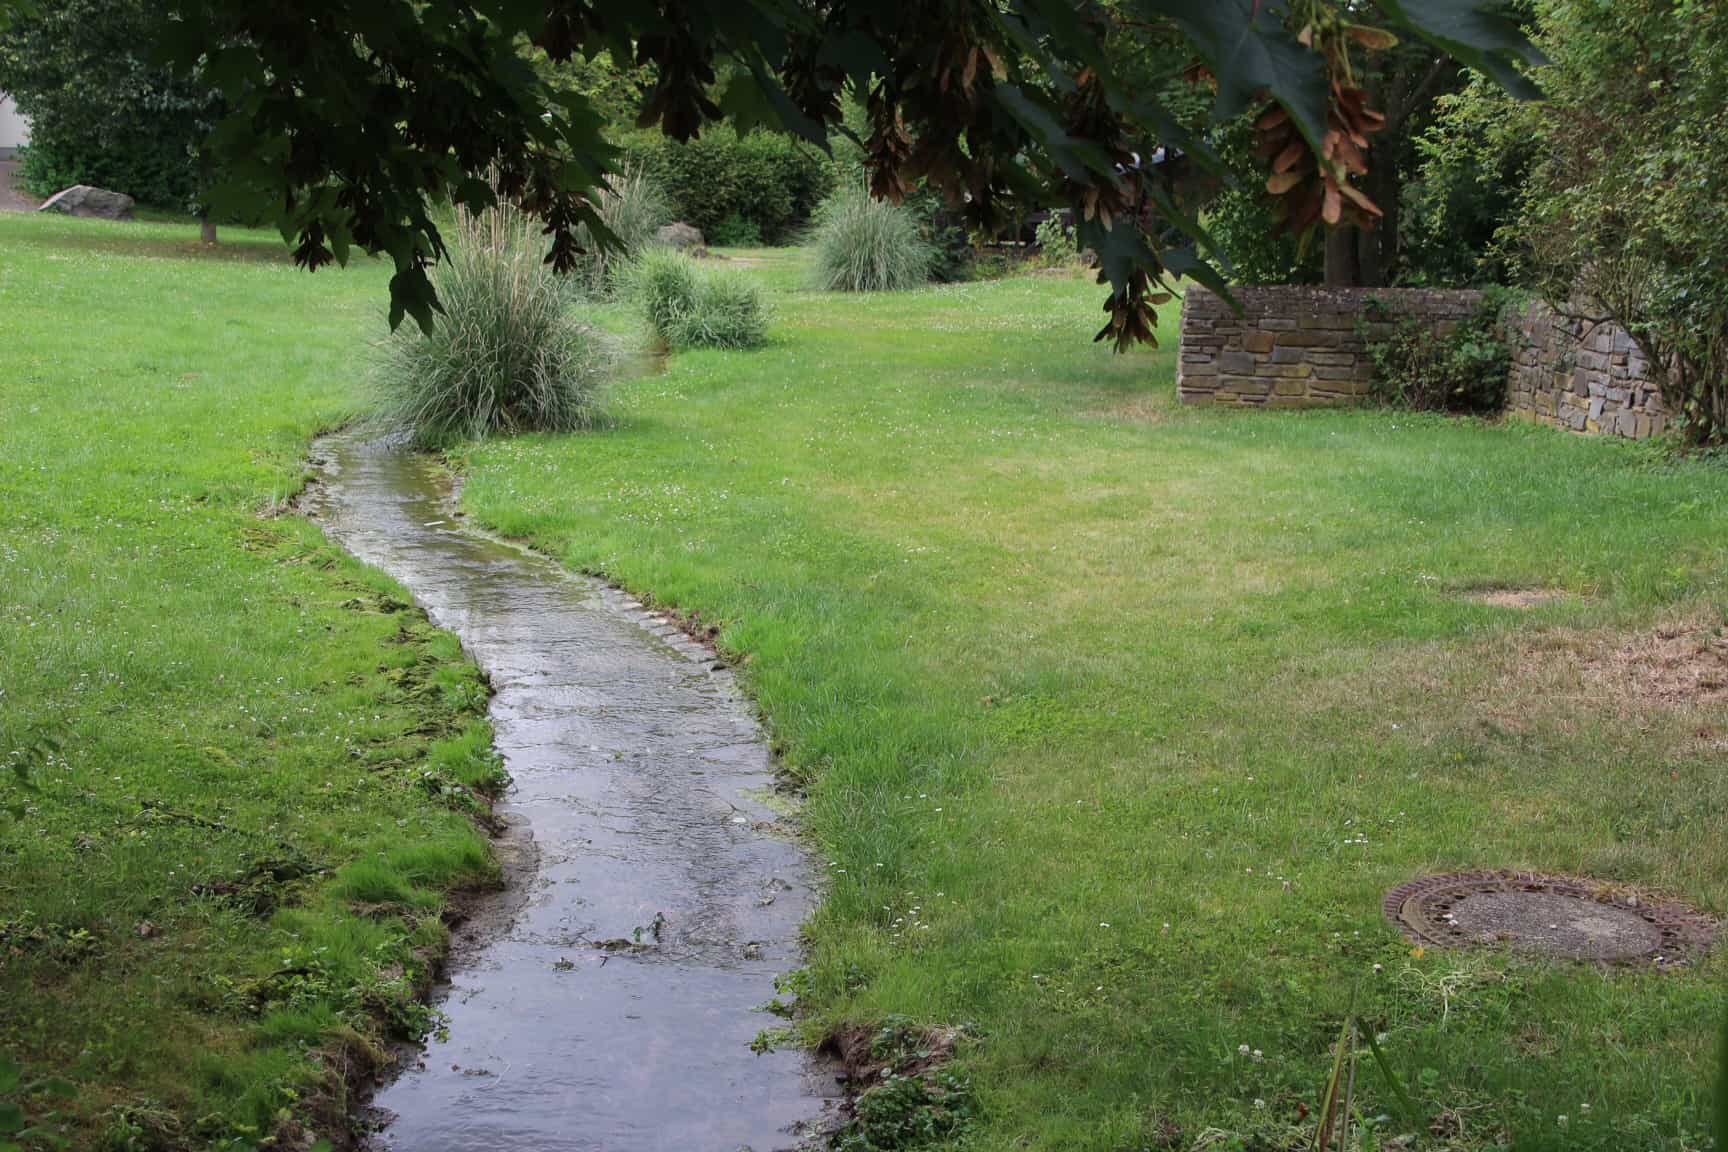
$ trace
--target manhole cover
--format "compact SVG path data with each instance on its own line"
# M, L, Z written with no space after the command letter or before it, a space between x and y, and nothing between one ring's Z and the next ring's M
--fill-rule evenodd
M1609 886L1572 878L1503 872L1432 876L1396 888L1385 897L1384 911L1414 941L1442 947L1503 946L1528 954L1610 963L1646 961L1665 967L1683 964L1706 949L1714 938L1715 924L1702 914L1678 904L1649 901L1616 892Z

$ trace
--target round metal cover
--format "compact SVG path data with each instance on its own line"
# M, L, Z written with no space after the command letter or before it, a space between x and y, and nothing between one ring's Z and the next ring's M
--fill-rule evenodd
M1605 884L1575 878L1510 872L1483 872L1428 877L1393 889L1385 898L1384 911L1413 941L1440 947L1504 946L1521 953L1605 963L1647 962L1666 967L1685 964L1710 946L1716 926L1708 917L1683 905L1645 900Z

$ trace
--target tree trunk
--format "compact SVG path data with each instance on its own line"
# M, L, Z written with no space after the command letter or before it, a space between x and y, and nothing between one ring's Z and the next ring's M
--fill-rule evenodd
M1402 181L1394 156L1370 153L1370 169L1364 182L1364 191L1384 213L1373 229L1361 233L1358 264L1359 284L1369 287L1380 287L1389 284L1397 272L1399 249L1399 203Z
M218 244L217 227L213 220L206 214L200 214L199 218L201 243L208 245L214 245Z
M1352 287L1359 283L1357 228L1353 225L1342 224L1326 230L1324 257L1324 279L1326 287Z

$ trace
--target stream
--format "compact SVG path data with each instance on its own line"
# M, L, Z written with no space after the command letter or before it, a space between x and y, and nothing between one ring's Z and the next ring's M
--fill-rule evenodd
M449 1033L376 1095L381 1124L373 1147L390 1152L650 1152L761 1152L794 1148L817 1131L839 1095L834 1080L797 1049L752 1053L751 1039L782 1022L761 1008L775 996L774 976L799 968L798 928L815 899L810 864L765 799L774 781L770 751L731 677L708 651L622 593L515 547L466 531L453 516L448 485L428 461L409 452L336 436L319 442L315 454L324 474L313 508L334 540L403 584L438 625L455 633L492 681L496 744L514 781L498 810L510 829L500 842L509 891L458 931L444 1011Z

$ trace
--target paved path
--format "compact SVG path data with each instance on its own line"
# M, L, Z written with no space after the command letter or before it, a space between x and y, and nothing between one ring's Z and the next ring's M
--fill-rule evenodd
M25 212L34 210L36 201L14 185L14 177L18 162L14 160L0 160L0 211Z

